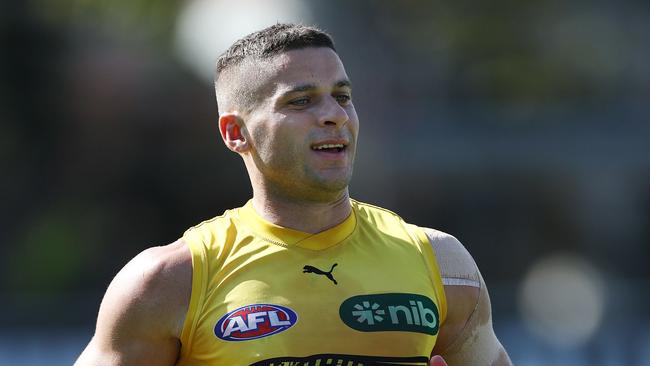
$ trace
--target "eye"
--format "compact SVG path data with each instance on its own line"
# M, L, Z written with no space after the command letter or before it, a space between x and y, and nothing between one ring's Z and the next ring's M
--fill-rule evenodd
M344 105L348 104L351 100L351 96L346 94L342 94L334 96L339 104Z
M303 106L307 105L310 101L311 99L308 97L301 97L299 98L294 99L290 101L289 100L289 104L295 106Z

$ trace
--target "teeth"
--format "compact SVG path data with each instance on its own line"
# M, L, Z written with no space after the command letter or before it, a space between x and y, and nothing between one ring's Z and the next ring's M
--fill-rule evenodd
M325 144L323 145L314 146L313 148L314 150L318 150L334 148L342 148L345 146L342 144Z

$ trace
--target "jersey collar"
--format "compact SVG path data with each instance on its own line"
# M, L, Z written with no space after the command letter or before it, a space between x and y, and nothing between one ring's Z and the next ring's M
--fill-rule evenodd
M245 205L237 210L238 218L253 231L257 235L266 240L276 244L288 247L293 246L313 250L324 250L342 242L354 232L357 223L355 210L353 205L350 215L341 223L331 228L321 232L313 234L300 231L284 227L271 223L258 214L254 208L251 199Z

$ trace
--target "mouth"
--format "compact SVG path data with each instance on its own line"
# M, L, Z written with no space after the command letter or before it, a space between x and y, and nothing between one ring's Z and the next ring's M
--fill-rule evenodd
M347 147L347 143L319 143L311 146L312 151L331 153L340 153L346 150Z

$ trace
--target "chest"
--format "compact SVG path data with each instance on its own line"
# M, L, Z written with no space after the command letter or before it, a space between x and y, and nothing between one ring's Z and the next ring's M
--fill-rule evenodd
M426 360L434 344L438 330L438 305L431 279L431 274L416 247L409 243L388 238L371 242L362 239L350 240L342 245L323 251L310 251L297 248L282 248L264 243L251 243L258 248L233 254L223 262L219 270L210 276L192 351L195 356L212 361L204 364L252 365L363 365L388 360L427 364Z

